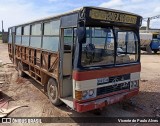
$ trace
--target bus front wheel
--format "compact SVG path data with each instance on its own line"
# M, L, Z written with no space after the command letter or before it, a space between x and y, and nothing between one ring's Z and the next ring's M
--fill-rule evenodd
M53 105L58 106L62 104L62 103L58 96L58 86L56 81L54 80L56 79L50 78L48 82L47 88L47 92L49 99Z

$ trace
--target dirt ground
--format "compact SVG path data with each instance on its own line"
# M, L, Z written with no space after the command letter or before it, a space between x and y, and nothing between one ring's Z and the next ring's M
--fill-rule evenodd
M0 76L1 78L5 75L8 79L4 81L7 86L2 88L3 96L10 97L9 108L15 106L20 106L24 105L25 106L17 109L8 115L8 117L94 117L102 117L100 116L107 117L160 117L160 54L156 54L148 55L147 53L143 52L141 56L141 68L142 66L141 75L140 90L139 94L130 100L126 101L123 105L121 104L115 104L111 106L108 106L102 110L100 115L92 111L84 113L78 113L72 110L65 105L58 107L54 107L49 101L46 95L41 91L42 87L32 79L28 77L24 78L19 77L14 65L10 62L8 55L7 44L0 43L0 58L3 62L3 66L0 67ZM80 123L74 122L76 123L69 123L67 124L63 123L62 125L88 125L86 124ZM128 124L124 123L121 125L134 125L132 126L139 125L152 125L150 124L138 124L140 123ZM113 125L117 126L121 124L106 124L109 125ZM17 124L12 124L13 126L17 126ZM51 125L49 124L40 124L43 125ZM157 126L159 124L151 124ZM92 125L96 125L96 124L89 124ZM56 125L61 125L57 123ZM97 124L102 125L104 124ZM18 124L21 125L23 124Z

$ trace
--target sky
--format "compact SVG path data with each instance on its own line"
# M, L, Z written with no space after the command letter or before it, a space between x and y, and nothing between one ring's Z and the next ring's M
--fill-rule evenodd
M115 9L122 10L135 13L140 15L145 18L148 17L157 16L155 15L160 15L160 0L0 0L0 21L2 21L3 19L4 24L4 28L6 32L8 28L8 27L20 24L34 20L44 18L48 16L52 16L66 12L83 6L93 6L109 8ZM150 27L153 28L160 28L160 19L153 19L155 20L151 20L151 24ZM146 26L146 21L143 21L143 25ZM1 24L0 26L0 32L1 30Z

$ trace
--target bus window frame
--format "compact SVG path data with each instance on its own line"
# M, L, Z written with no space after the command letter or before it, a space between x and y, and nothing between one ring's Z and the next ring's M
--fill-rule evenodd
M21 46L22 44L22 32L23 26L17 26L15 29L15 45L17 45ZM20 43L16 43L16 37L20 37ZM17 29L20 28L21 28L20 34L17 34Z
M34 22L36 23L31 23L30 26L30 33L29 46L31 48L38 49L42 49L42 31L43 27L42 22ZM31 37L40 37L41 40L40 47L35 47L31 46ZM32 32L33 25L37 25L35 24L40 24L41 28L40 27L41 33L40 35L33 35Z
M60 39L61 34L60 30L61 32L61 26L60 28L61 24L61 19L59 18L53 18L55 19L46 20L42 22L42 36L41 41L42 39L41 46L41 50L44 51L55 53L58 53L60 49L61 37ZM44 49L43 46L43 37L58 37L59 39L57 51L50 50L48 49ZM45 23L50 23L54 21L59 21L59 31L58 35L44 35L44 34L45 26L44 28Z
M110 65L102 65L88 66L90 67L82 66L81 63L82 44L84 44L77 41L76 52L74 53L78 53L78 59L74 59L77 61L74 61L74 67L75 71L76 69L80 70L84 70L99 69L109 68L116 67L129 66L137 64L141 63L140 62L140 40L138 28L136 27L123 26L123 27L113 25L109 25L105 27L113 27L114 44L114 54L117 54L117 48L116 50L117 44L116 34L115 27L124 28L127 32L127 28L129 31L133 31L135 34L137 38L138 42L137 41L138 45L137 48L138 58L136 62L125 63L121 64L116 64L116 55L114 55L114 63ZM97 26L84 26L87 27L99 27L99 25Z
M23 40L23 36L24 37L29 37L29 42L28 46L27 46L23 44L22 43L23 41L21 43L21 45L25 47L29 47L30 46L30 42L31 32L31 24L26 24L28 25L23 25L22 28L22 36L21 34ZM27 26L29 26L29 34L28 35L24 35L24 28Z

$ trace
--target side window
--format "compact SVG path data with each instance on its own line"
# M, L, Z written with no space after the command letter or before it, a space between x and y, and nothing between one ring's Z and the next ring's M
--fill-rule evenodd
M22 27L18 27L16 28L16 32L15 43L18 45L22 44L21 43L21 39L22 31Z
M30 25L26 25L28 26L24 26L23 33L23 35L30 35Z
M30 29L30 25L26 25L28 26L24 26L23 29L22 43L22 45L27 46L29 46L29 41Z
M32 25L32 28L31 35L41 35L41 24L39 23L40 24L36 24Z
M51 23L49 22L45 23L44 24L44 35L52 35L52 32Z
M71 50L71 47L73 43L73 29L71 28L67 28L69 29L64 29L64 50Z
M16 35L21 35L22 33L22 27L18 27L17 29L16 27Z
M45 23L44 24L44 35L59 35L59 34L60 20L56 20L58 21L53 21Z
M42 31L41 28L41 24L39 23L37 24L33 24L31 27L31 35L30 46L33 47L37 48L41 48L41 35Z
M10 27L9 31L9 35L12 35L12 29Z
M54 20L56 21L52 21L44 23L44 30L42 47L43 49L51 51L58 51L59 39L59 32L60 24L60 20Z
M9 32L9 34L8 43L12 43L12 29L10 27Z

